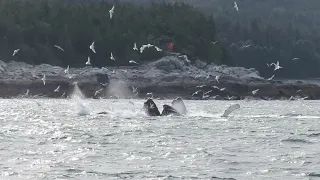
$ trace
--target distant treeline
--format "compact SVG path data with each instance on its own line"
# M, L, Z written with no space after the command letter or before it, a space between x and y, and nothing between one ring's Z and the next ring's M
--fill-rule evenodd
M228 55L232 61L228 63L238 66L243 66L249 68L256 68L262 76L269 77L276 73L275 77L286 78L297 78L320 77L320 71L320 0L309 0L305 1L299 0L236 0L239 10L237 12L234 7L234 1L228 0L160 0L169 3L183 2L194 7L205 15L214 17L217 31L216 38L228 51ZM276 62L277 60L284 68L274 72L272 67L268 67L266 63ZM142 5L148 5L151 0L118 0L121 2L130 1ZM291 60L294 58L300 58L297 60Z
M262 76L269 77L276 73L275 77L288 78L308 78L320 76L320 17L320 0L310 0L306 1L296 0L246 0L236 1L240 11L236 11L233 6L233 1L219 0L203 0L198 2L191 0L185 0L184 2L194 6L208 16L213 14L219 36L217 36L228 50L231 58L234 65L250 68L256 68ZM272 68L268 67L266 63L276 62L277 60L284 68L274 72ZM299 59L291 60L298 57Z
M211 17L207 17L199 11L187 5L181 3L171 4L159 3L146 7L142 7L126 3L121 3L112 4L105 1L86 1L86 3L79 1L49 0L2 0L0 4L0 51L1 59L5 61L15 60L33 64L47 63L54 65L77 67L84 66L88 56L90 56L92 65L97 67L106 66L129 65L129 60L133 60L141 63L153 60L162 56L171 51L167 49L167 43L174 42L173 51L188 55L194 59L199 58L208 62L214 62L218 64L228 63L228 58L227 51L219 44L211 43L216 41L216 29L214 21ZM135 41L139 47L144 44L153 44L164 50L158 51L154 48L147 48L142 54L138 51L133 51L133 45ZM93 53L89 48L90 44L95 40L95 48L97 53ZM109 11L114 4L115 7L113 17L110 20ZM16 55L12 56L14 49L21 49ZM112 51L116 61L110 60L110 54ZM64 49L64 52L53 46L58 45Z

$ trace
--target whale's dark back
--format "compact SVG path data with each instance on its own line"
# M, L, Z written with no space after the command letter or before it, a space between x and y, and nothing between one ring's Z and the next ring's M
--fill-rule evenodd
M147 114L147 115L152 116L160 116L160 113L156 105L152 99L148 99L144 104L144 109Z
M180 114L177 110L172 107L168 105L163 105L163 110L161 114L161 116L174 115L180 115Z

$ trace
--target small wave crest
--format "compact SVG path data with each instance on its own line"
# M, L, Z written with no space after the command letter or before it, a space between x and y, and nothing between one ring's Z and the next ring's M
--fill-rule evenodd
M282 142L286 142L299 143L306 143L310 144L312 142L303 139L293 138L289 138L281 140Z

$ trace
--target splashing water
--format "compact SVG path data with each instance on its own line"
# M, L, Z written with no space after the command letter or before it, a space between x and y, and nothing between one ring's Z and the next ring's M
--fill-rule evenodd
M81 91L77 83L74 83L74 90L71 96L71 98L75 103L76 111L79 116L83 116L91 114L90 113L89 108L86 106L84 101L83 101L85 98L84 94Z

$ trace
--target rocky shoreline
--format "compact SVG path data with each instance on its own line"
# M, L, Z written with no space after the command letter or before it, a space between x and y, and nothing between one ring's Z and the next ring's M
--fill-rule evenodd
M270 100L277 99L288 99L293 96L292 100L302 98L313 100L320 99L320 83L316 80L312 81L304 80L273 80L269 81L259 76L259 73L254 69L247 69L240 67L235 67L219 66L198 61L191 65L188 59L184 57L172 56L167 56L151 63L138 66L95 68L90 67L78 68L70 68L67 73L65 68L43 64L34 66L25 63L12 61L8 63L0 61L0 71L1 75L0 82L0 98L35 98L39 97L56 98L69 98L74 89L74 83L76 82L83 93L88 98L146 98L147 93L152 93L154 98L165 99L172 99L179 96L185 99L206 99L229 100L236 100L250 98ZM43 74L46 74L46 84L44 85L42 80ZM216 74L220 76L219 84L215 78ZM60 87L58 92L53 92L59 85ZM259 89L257 93L253 95L252 91ZM191 95L198 90L199 94ZM219 90L218 88L225 88L225 90Z

